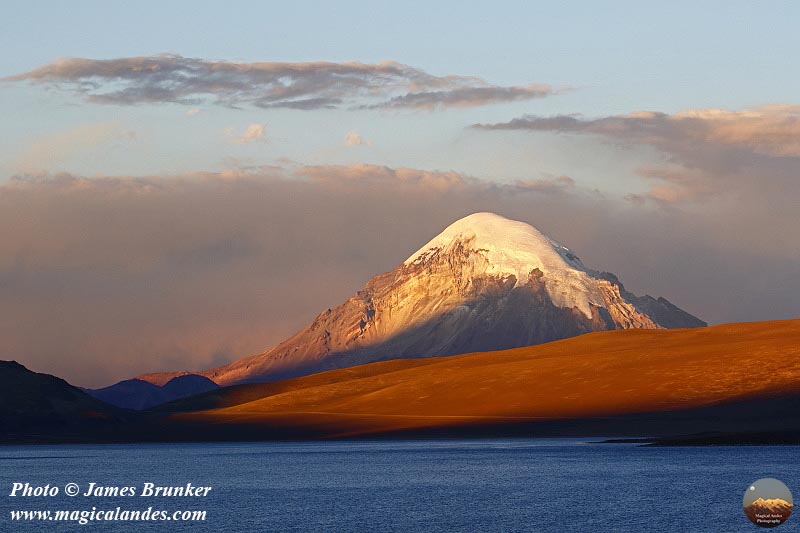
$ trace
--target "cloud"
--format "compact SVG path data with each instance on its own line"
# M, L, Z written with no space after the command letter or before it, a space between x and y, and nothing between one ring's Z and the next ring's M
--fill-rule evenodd
M588 193L566 176L498 183L448 170L438 171L363 164L332 166L294 164L290 167L239 165L222 172L197 172L181 176L85 177L68 174L23 174L0 186L0 226L11 229L0 233L0 359L16 359L39 371L55 373L83 386L100 386L147 371L205 368L267 349L308 323L317 313L348 298L374 274L390 270L454 220L476 211L491 211L531 223L576 251L588 266L617 273L629 289L662 296L711 322L784 318L800 314L800 214L795 206L799 186L740 202L719 203L700 209L664 210Z
M248 144L256 142L266 142L265 133L265 125L261 124L250 124L242 133L238 134L236 132L233 128L226 128L225 133L227 137L235 137L227 142L232 144Z
M538 84L532 84L527 86L496 87L492 86L478 87L465 87L447 90L416 92L394 97L385 102L368 107L374 108L406 108L432 110L453 107L473 107L491 104L543 98L555 94L554 89L548 85Z
M667 151L687 150L697 144L727 146L749 150L762 155L783 156L800 156L800 106L790 105L777 105L734 111L715 109L688 110L671 115L658 112L644 111L595 119L584 119L580 117L563 115L552 117L524 116L505 123L473 125L479 129L502 130L527 130L550 131L565 133L587 133L652 145Z
M491 84L477 77L452 75L436 76L414 67L391 61L369 64L354 62L227 62L163 54L161 55L100 60L80 58L61 59L24 73L4 78L5 82L26 82L69 90L90 102L123 105L173 103L196 106L203 103L235 107L249 105L263 108L316 109L344 107L426 109L473 106L532 99L556 94L556 90L545 84L504 87Z
M351 131L346 134L344 142L347 147L363 146L370 146L371 142L363 138L359 132L355 131Z
M700 202L711 200L720 193L716 186L714 177L709 175L703 170L675 165L658 166L654 165L645 165L635 169L634 173L655 183L646 194L630 194L625 198L640 204L648 200L664 205Z
M303 166L294 171L294 175L307 178L315 183L338 187L353 186L375 186L380 187L388 185L397 191L410 192L444 193L462 190L470 186L475 187L479 185L488 186L478 180L454 171L431 171L401 167L397 168L363 163L358 163L350 165L323 165Z
M119 122L100 122L83 124L58 132L47 134L34 139L18 153L12 162L12 166L22 172L32 172L62 167L74 156L101 150L123 146L136 140L137 136L135 131L124 128Z
M536 131L588 135L633 146L650 146L665 155L666 163L634 169L639 176L656 183L648 192L629 194L629 199L640 204L648 200L664 205L711 201L727 194L760 194L759 190L766 179L776 187L791 186L800 171L800 105L773 105L735 111L716 109L689 110L673 114L647 111L591 119L564 115L551 117L525 116L503 123L473 125L474 129Z
M189 109L185 112L186 116L194 116L200 113L201 109L197 107L194 107Z
M574 191L576 183L574 179L565 175L555 177L524 180L517 181L515 185L519 190L536 192L547 195L563 196Z

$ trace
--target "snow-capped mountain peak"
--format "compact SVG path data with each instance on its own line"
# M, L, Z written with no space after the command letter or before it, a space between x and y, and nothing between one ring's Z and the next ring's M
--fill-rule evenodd
M493 213L483 212L473 214L454 222L405 261L405 265L424 262L435 254L448 251L456 247L467 247L485 258L487 263L485 273L489 275L513 275L516 280L515 285L523 285L527 283L532 272L537 269L544 275L544 283L548 293L554 304L563 308L577 307L587 317L591 316L591 305L603 306L603 298L595 282L578 257L571 250L550 238L531 225L518 221L514 221Z
M363 288L339 306L320 313L311 324L270 350L199 374L221 385L258 381L269 381L389 359L427 357L512 348L547 342L595 331L630 328L697 327L706 324L662 298L639 297L627 291L614 275L586 268L574 253L528 224L490 213L476 213L454 222L396 268L369 280ZM142 375L145 381L162 384L177 374Z

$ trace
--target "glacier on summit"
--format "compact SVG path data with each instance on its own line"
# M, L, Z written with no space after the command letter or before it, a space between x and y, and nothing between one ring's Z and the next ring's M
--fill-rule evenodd
M484 212L470 215L453 223L404 262L406 266L418 262L424 262L429 255L439 252L446 253L449 247L467 243L482 254L488 263L487 275L514 275L517 286L527 283L533 270L538 268L544 275L544 284L553 303L559 307L566 308L576 307L587 316L591 316L590 304L598 306L603 305L602 294L578 257L566 247L548 237L529 224L511 220L492 213Z

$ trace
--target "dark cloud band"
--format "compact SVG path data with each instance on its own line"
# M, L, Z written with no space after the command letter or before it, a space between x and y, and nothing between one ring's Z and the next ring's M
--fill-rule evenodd
M556 92L552 87L542 84L506 87L492 85L479 78L467 76L436 76L414 67L390 61L373 64L353 62L239 62L217 61L166 55L99 60L80 58L61 59L28 72L5 78L7 82L27 82L50 85L75 92L90 102L124 105L156 103L174 103L190 105L209 103L233 107L247 105L265 108L316 109L345 107L362 108L401 108L424 109L476 106L546 97Z

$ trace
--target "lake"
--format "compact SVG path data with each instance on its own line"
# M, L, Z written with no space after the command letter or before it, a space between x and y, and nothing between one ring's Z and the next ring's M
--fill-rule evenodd
M0 446L0 488L3 492L0 531L73 531L101 526L104 531L168 530L173 531L498 531L758 531L742 513L742 495L752 481L766 476L781 479L797 494L800 477L800 450L796 447L651 448L628 444L600 445L577 439L484 440L342 442ZM206 511L206 521L95 522L82 526L75 522L47 521L11 522L10 510L90 511L94 508L104 511L165 511L170 518L175 511ZM149 487L212 487L206 496L142 496L146 482ZM57 496L9 496L15 483L59 488ZM132 487L136 496L83 496L93 482L99 491ZM800 517L793 517L777 531L797 530ZM80 493L72 498L64 493L67 483L77 483Z

